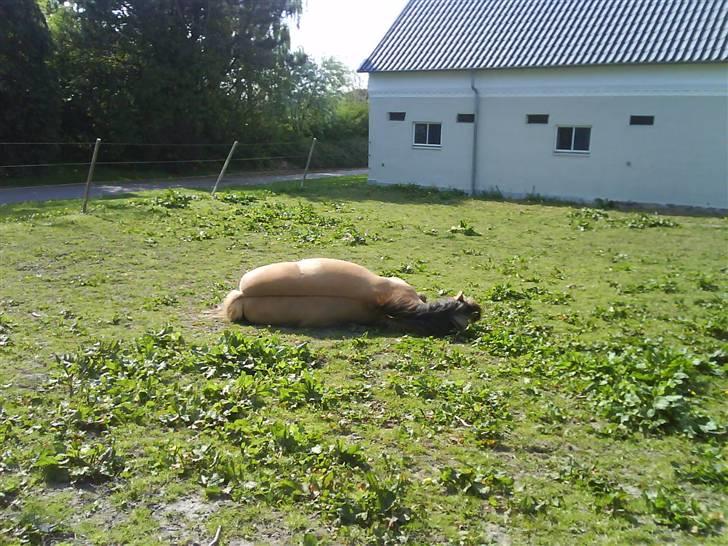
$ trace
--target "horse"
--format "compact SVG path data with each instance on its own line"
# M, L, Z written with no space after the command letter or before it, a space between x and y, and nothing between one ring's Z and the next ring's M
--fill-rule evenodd
M379 276L360 265L345 261L326 258L314 258L293 262L279 262L256 268L244 274L237 288L227 295L220 308L221 316L232 322L245 322L253 324L301 327L328 327L348 323L383 326L419 335L442 336L465 330L469 324L480 319L481 308L473 299L463 297L462 291L454 297L444 298L430 303L405 281L399 278Z

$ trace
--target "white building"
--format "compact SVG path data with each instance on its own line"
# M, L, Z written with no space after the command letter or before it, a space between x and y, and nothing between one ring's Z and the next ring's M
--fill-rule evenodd
M497 191L508 197L535 194L571 200L607 200L728 208L728 0L411 0L359 72L369 72L370 123L369 178L375 183L408 183L455 188L471 193Z

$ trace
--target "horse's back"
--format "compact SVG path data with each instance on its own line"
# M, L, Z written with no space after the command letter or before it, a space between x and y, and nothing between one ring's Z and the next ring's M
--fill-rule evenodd
M344 297L372 304L377 303L385 294L388 284L387 280L356 264L335 259L308 259L297 262L284 262L267 265L250 271L243 276L240 283L240 289L246 297L291 296L324 297Z

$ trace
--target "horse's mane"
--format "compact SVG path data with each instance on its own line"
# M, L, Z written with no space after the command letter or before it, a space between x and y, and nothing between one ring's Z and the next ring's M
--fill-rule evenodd
M480 320L481 308L474 300L467 298L444 298L430 303L423 302L415 305L403 305L396 303L385 305L382 309L385 316L382 322L387 326L421 335L434 336L443 336L464 330L470 322Z

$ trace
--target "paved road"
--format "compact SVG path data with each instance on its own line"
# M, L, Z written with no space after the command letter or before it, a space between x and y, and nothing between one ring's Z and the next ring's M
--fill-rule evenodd
M62 185L0 188L0 204L6 204L30 201L41 201L75 199L82 199L84 191L85 184L66 184ZM103 183L91 188L91 198L117 195L147 190L175 188L201 188L212 189L216 177L163 182L133 182L114 184ZM302 176L300 173L290 174L232 176L223 180L219 188L226 187L267 184L274 182L300 180ZM319 179L342 176L367 175L367 169L356 169L352 170L334 170L308 174L308 179Z

